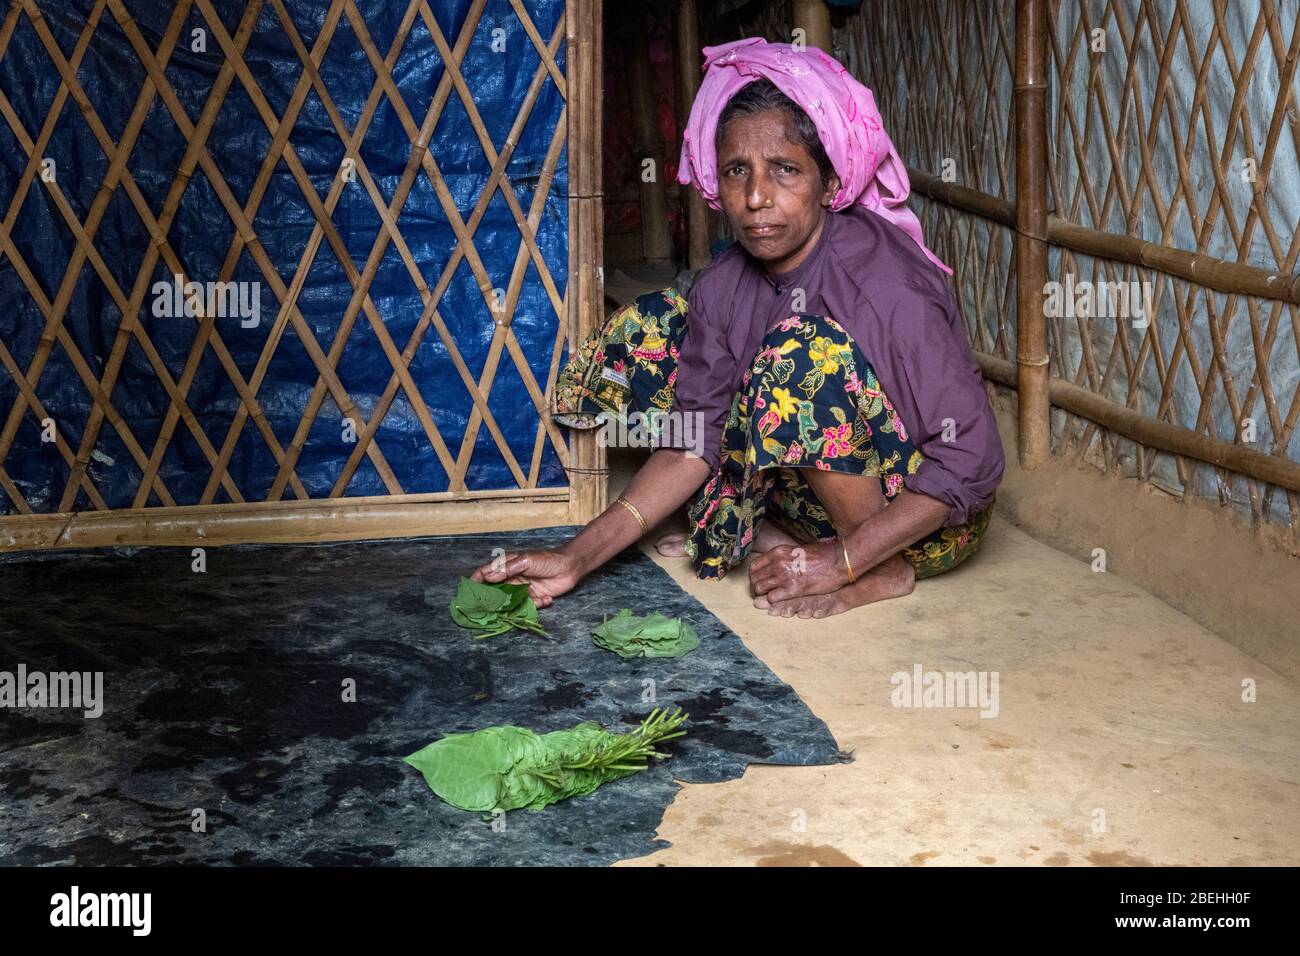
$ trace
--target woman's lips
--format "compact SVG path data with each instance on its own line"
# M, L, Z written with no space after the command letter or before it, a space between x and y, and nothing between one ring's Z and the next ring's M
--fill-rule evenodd
M746 231L750 234L757 237L763 237L775 234L782 226L778 224L768 224L764 225L754 225L746 227Z

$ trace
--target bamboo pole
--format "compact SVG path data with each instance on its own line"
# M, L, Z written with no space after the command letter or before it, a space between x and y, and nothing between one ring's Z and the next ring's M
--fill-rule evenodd
M577 24L579 0L567 0L565 15L566 109L566 155L568 166L568 186L567 209L569 241L567 251L565 303L565 329L568 356L574 356L581 343L578 299L574 277L576 273L579 204L577 184L579 171L575 148L580 120L580 106L572 96L578 76ZM570 465L567 472L570 494L570 511L576 517L580 513L585 483L591 479L583 473L590 450L574 431L569 431Z
M647 32L639 6L630 8L624 41L627 49L635 140L634 149L640 181L643 248L644 258L649 262L662 264L673 258L672 238L668 225L667 200L664 176L666 148L656 118L656 101ZM642 166L647 158L653 163L648 173Z
M945 182L939 176L908 166L907 171L913 192L922 194L934 200L964 211L971 212L1010 228L1015 228L1017 221L1017 208L1015 203L954 182Z
M1079 225L1050 214L1047 218L1048 243L1090 255L1152 269L1223 293L1247 295L1300 305L1300 274L1289 275L1143 240L1127 235L1107 232ZM913 190L937 201L1013 228L1017 222L1016 204L968 187L942 181L939 177L908 167L908 174Z
M584 219L582 268L584 297L580 303L584 338L602 323L604 313L601 240L603 209L599 193L602 178L600 141L602 134L600 103L603 92L603 65L600 38L603 27L603 0L588 0L584 39L585 73L580 95L585 98L582 149L586 157L583 208ZM593 519L608 507L608 470L606 448L598 442L595 431L584 431L583 441L589 443L593 473L585 488L583 522ZM667 229L666 208L663 228Z
M1043 289L1045 285L1048 193L1046 174L1046 0L1017 0L1016 12L1014 105L1015 113L1017 223L1015 244L1017 263L1017 348L1019 407L1019 461L1024 468L1034 468L1050 458L1050 410L1046 312L1043 307Z
M698 12L696 0L678 0L677 13L676 47L678 72L678 99L679 131L684 132L690 112L700 85L700 71L702 63ZM693 186L684 186L680 192L686 211L688 223L688 264L691 269L702 269L710 262L708 208L703 198ZM665 184L671 192L672 184Z
M1209 463L1249 477L1300 493L1300 464L1280 456L1262 453L1241 445L1216 440L1189 429L1153 418L1067 381L1052 378L1049 385L1050 402L1054 405L1144 445ZM1012 388L1018 387L1016 366L1004 359L975 350L974 354L986 378Z
M335 499L261 501L95 512L27 514L0 517L0 553L82 547L131 546L210 546L259 542L292 543L402 537L518 529L565 523L569 518L568 490L564 488L550 488L362 497Z
M599 268L602 206L599 195L600 173L600 123L599 100L603 87L601 61L599 57L602 10L602 0L569 0L565 17L568 48L568 150L569 160L570 270L566 303L570 356L575 355L588 334L597 327L603 312L603 279ZM570 489L569 521L584 525L607 507L607 450L597 442L595 430L570 430L571 459L568 474Z
M603 0L594 0L593 31L593 71L594 95L591 103L594 147L593 188L593 204L595 228L594 252L596 265L596 284L593 302L595 310L594 321L602 321L604 312L604 218L603 147L604 134L603 113L604 89L604 53L603 49L604 27ZM600 510L605 508L603 481L601 487ZM600 462L604 462L604 453L602 448Z
M833 43L829 12L824 0L793 0L793 29L803 29L805 42L809 46L816 47L828 53L833 53Z

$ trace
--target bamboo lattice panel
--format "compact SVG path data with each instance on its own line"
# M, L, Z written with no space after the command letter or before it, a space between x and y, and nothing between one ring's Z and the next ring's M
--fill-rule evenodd
M1300 43L1300 4L1296 0L1198 3L1164 2L1063 3L1050 10L1049 43L1057 91L1049 135L1056 144L1049 175L1057 214L1074 223L1294 275L1300 250L1300 114L1296 73ZM1156 417L1227 442L1246 441L1253 422L1255 450L1293 459L1300 455L1295 429L1300 410L1299 307L1293 303L1216 291L1148 269L1116 263L1054 249L1048 272L1096 280L1150 282L1154 319L1144 332L1118 321L1051 319L1052 373ZM1300 529L1297 494L1176 456L1141 448L1077 419L1068 422L1064 452L1078 456L1097 443L1109 469L1128 454L1138 475L1178 494L1247 503L1255 519L1285 521ZM1105 52L1090 52L1093 35L1104 37Z
M568 285L573 192L569 179L568 37L564 0L287 0L44 3L16 0L0 22L0 186L0 364L0 514L140 510L336 499L419 501L515 495L566 504L570 447L547 413L550 389L577 329ZM158 317L156 282L186 281L260 284L261 322L250 329L248 313ZM592 0L569 0L591 18Z

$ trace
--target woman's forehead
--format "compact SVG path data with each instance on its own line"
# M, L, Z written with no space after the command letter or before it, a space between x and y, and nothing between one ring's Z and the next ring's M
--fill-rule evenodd
M771 160L810 161L812 157L806 147L796 139L793 124L782 110L769 110L758 114L734 117L727 125L718 144L718 158L720 163L739 158L759 158Z

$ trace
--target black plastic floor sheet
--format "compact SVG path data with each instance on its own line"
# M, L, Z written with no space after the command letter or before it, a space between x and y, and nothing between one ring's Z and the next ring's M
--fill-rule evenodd
M462 573L492 558L493 548L548 547L571 536L573 528L344 544L207 548L202 574L188 548L76 551L0 558L0 672L102 672L102 715L93 719L72 708L0 708L0 864L387 864L391 865L604 864L667 846L653 836L678 783L733 780L751 763L825 764L844 759L824 723L727 628L637 549L629 549L540 614L548 639L517 632L477 642L454 625L446 611ZM665 746L675 755L648 770L538 812L510 811L494 829L481 815L446 806L402 758L444 734L508 723L546 732L589 720L629 730L655 706L679 706L689 712L688 735ZM624 607L683 617L699 631L702 646L686 658L626 661L591 644L590 628ZM355 681L355 702L344 701L349 681Z

